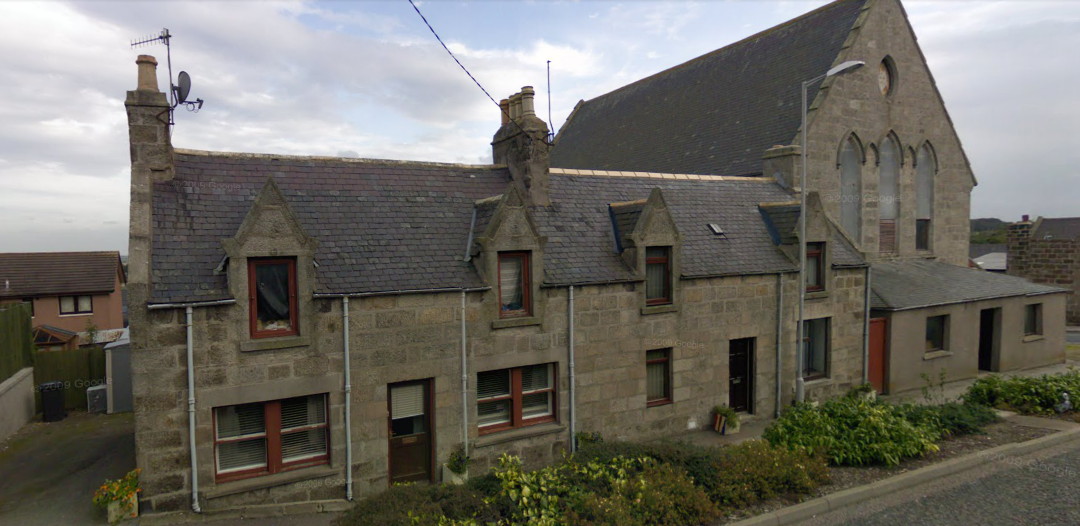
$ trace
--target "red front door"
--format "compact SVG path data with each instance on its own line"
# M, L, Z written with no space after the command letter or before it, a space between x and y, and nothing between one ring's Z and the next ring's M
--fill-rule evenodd
M868 377L870 382L878 393L886 393L886 351L887 343L886 336L887 322L886 318L874 318L870 320Z

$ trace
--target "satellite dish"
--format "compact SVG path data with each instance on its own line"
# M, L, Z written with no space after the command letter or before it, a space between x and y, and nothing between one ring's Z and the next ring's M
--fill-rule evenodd
M178 76L178 86L175 87L177 94L178 103L185 103L190 92L191 82L189 74L184 71L181 71Z

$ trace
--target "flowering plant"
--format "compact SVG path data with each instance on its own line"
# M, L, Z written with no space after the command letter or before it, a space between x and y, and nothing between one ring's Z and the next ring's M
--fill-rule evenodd
M98 489L95 493L93 499L93 503L98 506L106 509L111 502L122 502L125 508L131 506L131 497L141 491L138 480L141 469L137 468L127 473L123 478L115 480L107 480ZM125 509L124 512L129 512L133 510Z

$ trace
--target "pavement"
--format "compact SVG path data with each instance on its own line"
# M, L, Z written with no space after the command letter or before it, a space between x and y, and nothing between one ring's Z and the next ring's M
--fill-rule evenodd
M92 505L93 494L105 479L117 479L135 467L133 417L131 413L107 415L73 412L63 421L50 423L32 422L0 444L0 524L27 526L64 524L75 526L106 523L105 513Z

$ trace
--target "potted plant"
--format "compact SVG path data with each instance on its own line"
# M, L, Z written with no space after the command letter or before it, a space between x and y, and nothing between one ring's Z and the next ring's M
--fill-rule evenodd
M871 383L865 383L852 387L849 392L850 396L859 397L872 401L876 399L877 393Z
M740 429L740 423L738 414L734 409L725 405L718 405L713 408L714 422L714 429L722 434L731 434L738 433Z
M138 516L138 505L137 494L141 491L138 478L141 470L136 468L117 480L106 480L94 494L93 503L107 511L109 524L113 524L128 518L134 518Z
M466 454L464 448L464 444L459 444L451 453L443 467L443 481L449 484L460 485L465 483L468 479L468 465L471 459Z

